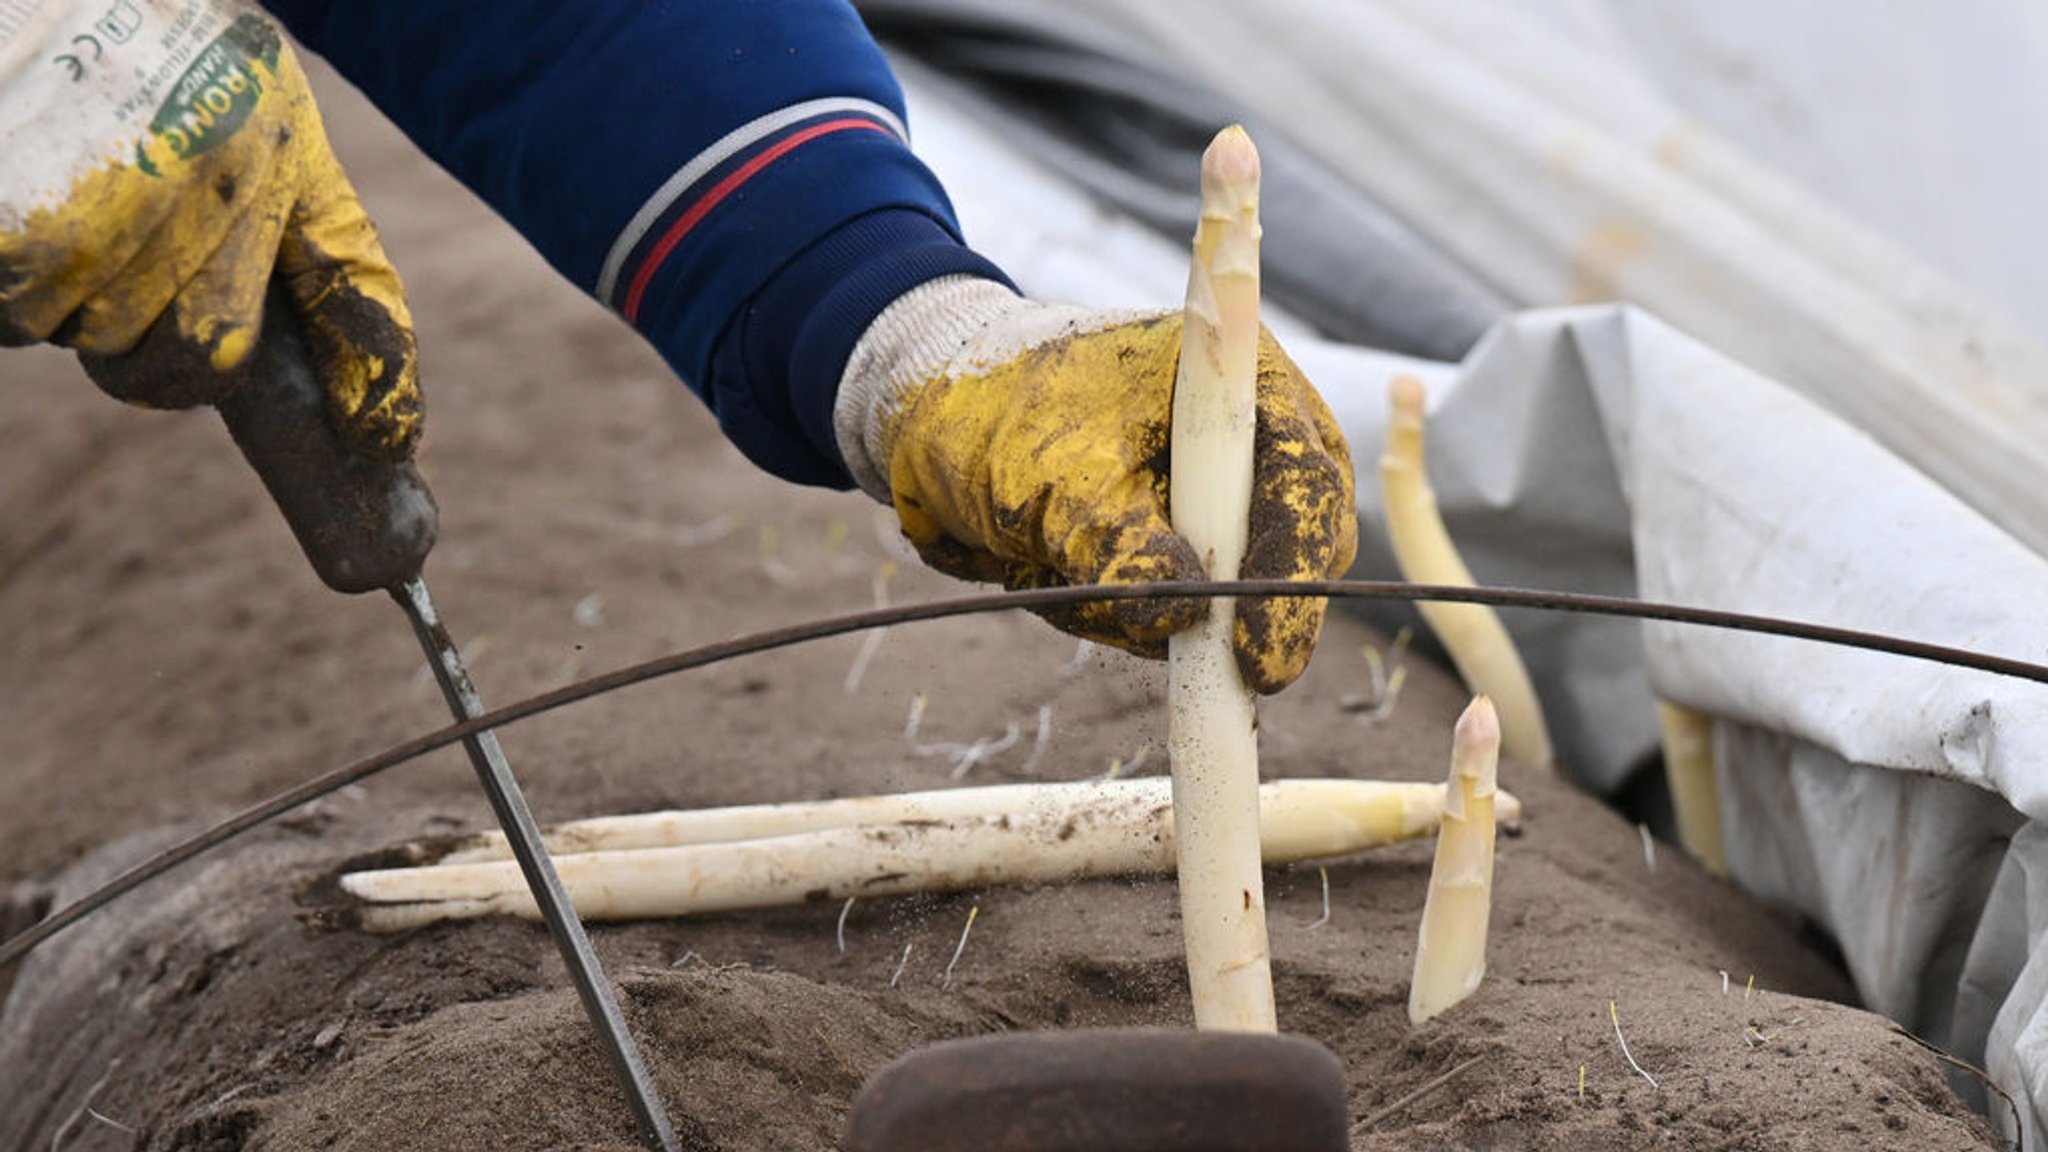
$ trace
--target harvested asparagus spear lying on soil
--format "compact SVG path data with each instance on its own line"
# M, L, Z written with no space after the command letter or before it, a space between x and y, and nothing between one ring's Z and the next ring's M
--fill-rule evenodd
M913 824L976 817L1066 818L1114 808L1149 812L1171 803L1169 780L1161 777L979 786L810 801L654 812L590 818L545 829L544 842L554 856L754 840L864 825ZM1261 840L1270 862L1347 854L1434 833L1441 812L1444 787L1436 784L1335 779L1293 779L1261 786ZM493 831L464 840L430 862L442 866L513 859L502 833ZM1504 795L1508 822L1520 818L1519 800Z
M578 911L587 919L649 918L794 904L814 900L1166 871L1173 864L1174 834L1170 781L1154 778L958 789L785 805L767 805L606 818L550 833L550 844L632 843L644 846L559 856L555 863ZM1426 834L1437 826L1445 793L1443 785L1296 779L1262 785L1260 817L1265 859L1273 863L1344 855ZM373 931L397 931L440 920L500 914L536 915L522 880L510 860L477 860L488 844L470 848L466 862L344 874L341 888L368 906L355 910L361 925ZM1519 802L1502 794L1503 820L1520 816Z
M1415 583L1470 586L1475 583L1444 525L1425 467L1425 389L1420 379L1400 375L1392 381L1385 448L1380 464L1384 511L1390 542L1403 577ZM1498 711L1503 748L1513 760L1535 767L1554 768L1552 745L1540 705L1524 663L1493 607L1474 604L1419 602L1418 609L1441 642L1469 690L1492 699Z

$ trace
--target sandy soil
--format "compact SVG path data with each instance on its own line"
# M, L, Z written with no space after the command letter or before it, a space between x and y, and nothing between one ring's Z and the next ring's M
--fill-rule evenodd
M1426 844L1331 863L1328 923L1316 868L1277 869L1268 879L1283 1026L1323 1041L1345 1060L1356 1148L1962 1149L1997 1145L1951 1093L1936 1059L1880 1019L1846 1006L1848 986L1787 920L1748 902L1665 847L1651 867L1636 829L1573 790L1509 765L1503 780L1530 803L1525 834L1501 845L1491 977L1478 996L1427 1028L1405 1023L1406 974L1429 861ZM489 816L458 753L443 752L297 812L59 937L14 972L0 1031L0 1149L634 1147L630 1125L543 932L524 923L483 921L386 938L309 928L298 915L343 860L410 838L484 827ZM0 780L0 873L15 924L172 835L312 774L446 723L402 617L380 597L342 599L320 588L211 413L142 414L100 398L62 354L30 351L0 359ZM505 703L588 674L717 638L869 605L882 572L895 601L958 591L905 558L884 515L861 496L794 490L749 470L647 348L578 294L347 93L326 84L335 136L415 293L432 415L424 464L445 512L429 578L489 703ZM832 1148L852 1094L888 1058L934 1040L1004 1030L1187 1022L1172 885L1146 879L860 903L836 943L837 906L601 928L594 933L688 1148L744 1150ZM1021 725L1027 738L972 770L967 782L1020 780L1041 705L1053 718L1039 776L1077 779L1148 753L1139 773L1163 771L1159 671L1076 644L1015 613L890 631L856 691L845 688L858 637L750 659L634 689L508 729L504 743L543 821L616 811L947 786L951 763L914 754L902 735L910 700L926 695L926 738L969 740ZM1265 773L1439 779L1461 691L1418 664L1390 717L1374 724L1343 705L1364 684L1369 631L1338 620L1306 679L1263 712ZM971 908L979 907L949 987L941 979ZM1389 1114L1386 1106L1456 1070L1442 1086ZM1647 1077L1623 1059L1616 1019Z

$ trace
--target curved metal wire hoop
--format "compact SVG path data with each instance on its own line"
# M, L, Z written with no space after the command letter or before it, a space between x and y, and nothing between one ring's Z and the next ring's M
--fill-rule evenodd
M1608 596L1502 587L1471 587L1354 580L1299 581L1255 580L1079 586L981 594L871 610L796 624L697 647L585 679L414 738L346 766L326 772L248 808L164 850L0 944L0 967L14 963L47 939L133 889L298 806L480 731L496 728L636 684L739 657L867 629L1013 609L1035 609L1091 602L1180 597L1286 597L1457 602L1624 617L1759 633L1889 653L2048 684L2048 665L2040 664L1882 634L1770 617Z

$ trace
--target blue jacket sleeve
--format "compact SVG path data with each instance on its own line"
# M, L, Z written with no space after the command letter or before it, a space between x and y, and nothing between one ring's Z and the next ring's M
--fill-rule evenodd
M764 469L797 482L849 486L830 423L840 370L869 321L905 290L934 277L963 272L1003 281L1002 273L964 245L943 188L906 147L901 92L879 50L846 0L267 0L270 10L307 46L330 60L426 152L509 220L557 269L625 317L711 407L733 443Z

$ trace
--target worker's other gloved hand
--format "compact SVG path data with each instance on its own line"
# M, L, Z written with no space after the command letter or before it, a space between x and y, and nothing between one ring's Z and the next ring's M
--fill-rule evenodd
M894 503L905 533L928 564L951 575L1014 588L1204 578L1203 562L1170 526L1167 501L1171 403L1180 345L1180 315L1118 315L1028 301L987 280L950 276L913 289L878 316L849 360L835 416L842 453L863 488ZM1341 577L1355 556L1356 515L1350 454L1332 413L1269 334L1260 345L1253 509L1242 578ZM1238 600L1234 640L1239 667L1252 688L1269 694L1291 683L1305 669L1324 618L1325 601L1305 598ZM1206 600L1106 601L1043 613L1064 631L1148 656L1164 656L1167 636L1201 619Z
M259 335L267 287L276 276L296 310L336 428L352 449L386 459L404 458L416 442L421 415L411 321L400 284L334 155L295 55L268 20L236 5L194 0L71 3L49 0L12 25L0 20L0 292L0 346L48 341L75 349L94 380L117 398L158 408L214 403L231 390Z

